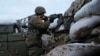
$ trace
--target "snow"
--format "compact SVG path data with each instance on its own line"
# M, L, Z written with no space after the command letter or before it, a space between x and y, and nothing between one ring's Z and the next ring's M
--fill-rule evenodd
M58 18L56 18L53 22L52 24L51 22L48 28L49 29L53 29L58 26L57 25Z
M51 22L48 28L49 29L55 29L57 27L58 23L56 22L60 19L58 18L56 18L53 22L52 24ZM64 24L62 24L58 30L59 31L64 30Z
M64 24L62 24L58 30L59 31L65 30L64 29Z

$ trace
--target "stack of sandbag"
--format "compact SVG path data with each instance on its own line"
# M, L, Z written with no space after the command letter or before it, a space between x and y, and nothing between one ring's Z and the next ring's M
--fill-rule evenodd
M49 52L46 56L100 56L100 45L98 44L89 43L85 44L81 43L76 43L72 44L69 44L61 45L55 48Z

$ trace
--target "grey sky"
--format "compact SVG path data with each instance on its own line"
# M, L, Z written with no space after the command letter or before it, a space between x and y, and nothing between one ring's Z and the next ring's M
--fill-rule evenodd
M34 14L34 11L35 7L40 6L46 7L45 8L47 12L46 15L49 15L55 13L64 13L70 5L72 2L73 1L75 0L0 0L0 21L11 21L9 22L14 21L17 19L20 19L30 15Z

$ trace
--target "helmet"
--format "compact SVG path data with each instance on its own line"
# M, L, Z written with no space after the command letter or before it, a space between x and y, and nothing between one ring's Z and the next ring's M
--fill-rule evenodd
M37 8L36 6L35 13L45 13L46 12L44 7L40 6L38 6Z

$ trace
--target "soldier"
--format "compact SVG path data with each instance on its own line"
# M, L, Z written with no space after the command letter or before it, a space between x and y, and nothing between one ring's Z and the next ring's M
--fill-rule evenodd
M65 28L68 32L69 31L71 23L74 21L74 16L77 11L82 7L84 6L82 5L84 5L91 1L92 0L75 0L68 9L69 10L65 11L64 15L65 19L65 24L64 22Z
M41 40L42 42L41 37L44 32L45 33L48 28L49 24L55 20L53 19L48 20L48 18L43 15L46 13L46 12L44 7L40 6L38 6L37 8L36 6L35 13L35 14L29 17L29 22L28 29L29 27L28 34L28 38L26 39L26 43L29 49L29 56L40 56L43 52L42 45L42 43Z

